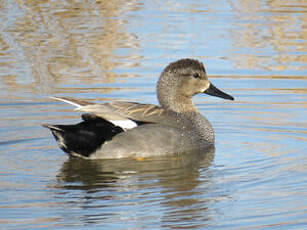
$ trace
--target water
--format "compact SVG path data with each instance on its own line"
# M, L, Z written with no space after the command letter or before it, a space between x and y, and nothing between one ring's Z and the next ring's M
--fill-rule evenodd
M181 1L29 1L13 1L5 0L0 3L0 164L0 229L209 229L307 229L306 168L307 133L306 16L307 6L305 1ZM130 159L87 162L83 160L70 159L59 149L50 133L39 125L43 123L73 123L79 121L79 114L74 112L71 106L50 100L48 96L69 96L99 102L114 100L130 100L156 104L155 83L162 69L170 62L183 57L196 58L204 62L211 81L218 87L236 98L234 103L203 95L195 96L194 101L201 113L209 119L216 131L216 148L201 156L185 156L177 158L154 158L141 161Z

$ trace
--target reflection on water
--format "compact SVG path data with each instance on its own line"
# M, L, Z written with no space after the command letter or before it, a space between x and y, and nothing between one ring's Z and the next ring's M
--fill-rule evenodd
M124 64L129 65L132 61L134 66L138 56L129 52L123 57L114 54L114 50L120 48L130 49L138 47L136 37L126 32L125 25L125 20L121 18L128 11L134 11L138 9L138 5L133 5L124 1L100 1L92 4L83 2L45 1L30 2L24 1L15 2L9 1L2 3L2 19L6 22L1 24L1 31L7 32L1 37L2 57L4 70L1 75L3 76L3 84L12 90L25 87L33 90L48 91L50 86L56 86L58 82L65 82L67 77L73 77L80 84L84 83L88 84L112 81L115 74L111 72L118 64L112 59L124 58L129 61Z
M307 137L306 110L307 106L306 45L306 1L249 0L211 1L175 1L71 0L40 0L36 1L4 0L0 2L0 224L3 229L79 229L83 228L116 229L168 229L172 228L243 229L306 229L306 145ZM50 134L41 127L41 123L77 123L80 117L71 106L50 100L46 96L69 96L93 101L130 100L156 104L155 83L162 69L170 62L183 57L194 57L204 62L209 76L215 85L235 96L236 102L227 102L201 95L195 97L194 101L202 114L210 120L216 132L216 151L203 156L163 159L99 161L68 160L65 154L59 150Z
M157 47L163 47L165 41L174 40L176 36L182 37L181 49L189 48L184 56L198 56L204 59L216 59L217 66L210 64L210 68L220 74L228 74L239 73L245 74L256 73L263 74L262 69L271 74L299 75L304 74L306 59L306 22L304 1L289 2L271 1L231 1L224 5L205 3L200 4L163 2L156 1L149 3L118 1L105 1L68 1L2 1L1 6L0 44L1 50L0 56L1 64L0 72L2 84L7 90L16 91L25 89L42 93L54 93L61 84L98 84L102 82L112 82L114 78L128 76L127 73L114 72L115 69L135 68L141 64L144 55L151 60L159 60L160 69L169 62L172 52L177 53L174 57L178 57L178 47L167 47L168 56L158 52ZM151 32L138 18L143 14L152 14L153 20L149 21L153 27ZM188 28L190 24L201 23L203 28L200 32L192 27L190 33ZM169 9L170 14L162 14L160 19L156 17L163 8ZM166 23L172 16L178 22L174 24ZM140 27L144 30L142 36L138 35ZM187 32L187 38L179 36ZM148 46L147 51L141 49ZM173 37L163 37L163 34ZM162 34L154 31L161 30ZM153 48L157 52L150 52ZM182 11L186 12L183 18Z
M306 50L306 39L307 39L305 10L305 1L293 1L292 3L288 1L258 1L248 1L240 0L232 4L234 14L234 27L231 32L234 35L232 45L233 45L232 52L236 54L233 57L236 68L253 69L264 69L268 71L285 71L285 73L292 70L306 70L306 57L304 53ZM295 17L292 16L295 12Z
M212 187L211 175L208 168L211 164L215 149L211 149L204 153L195 155L185 155L180 157L166 158L157 158L147 159L140 161L126 159L120 160L109 160L87 161L75 159L70 159L64 163L55 185L56 189L55 194L58 197L64 196L70 201L66 204L72 208L81 208L93 212L97 211L94 217L87 214L79 219L83 221L95 223L110 218L110 219L119 221L123 218L127 218L128 223L138 221L143 222L153 213L163 211L162 223L165 227L180 226L179 221L183 221L185 226L204 225L200 222L205 221L209 218L210 208L205 204L211 200L205 198L206 194ZM200 170L203 172L208 172L204 177L200 178ZM125 210L129 211L125 217L120 216ZM156 224L157 220L151 218L147 220ZM77 198L75 191L85 191L79 194ZM195 224L196 219L199 223ZM129 218L134 218L133 221Z

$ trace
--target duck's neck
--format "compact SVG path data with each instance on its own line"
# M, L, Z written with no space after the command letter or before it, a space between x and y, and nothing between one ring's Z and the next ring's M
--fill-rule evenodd
M192 101L191 97L183 96L180 92L176 92L175 89L171 90L170 88L164 90L160 89L158 95L158 99L160 104L164 109L171 110L178 113L185 113L196 112L196 109L193 102Z

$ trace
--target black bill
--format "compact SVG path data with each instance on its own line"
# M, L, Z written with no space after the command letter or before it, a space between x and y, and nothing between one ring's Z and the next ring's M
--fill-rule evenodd
M217 88L211 83L210 84L210 85L208 89L203 92L205 93L212 96L220 97L225 99L234 100L234 98L230 95L227 94L223 92Z

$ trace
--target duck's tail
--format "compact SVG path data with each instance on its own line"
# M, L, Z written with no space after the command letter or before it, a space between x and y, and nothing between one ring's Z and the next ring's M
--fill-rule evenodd
M100 118L95 118L97 119L85 120L77 124L71 125L61 125L43 124L42 126L49 129L52 133L56 140L60 148L70 156L75 157L90 158L90 155L97 151L103 144L104 142L109 140L118 133L123 132L123 129L105 120Z

